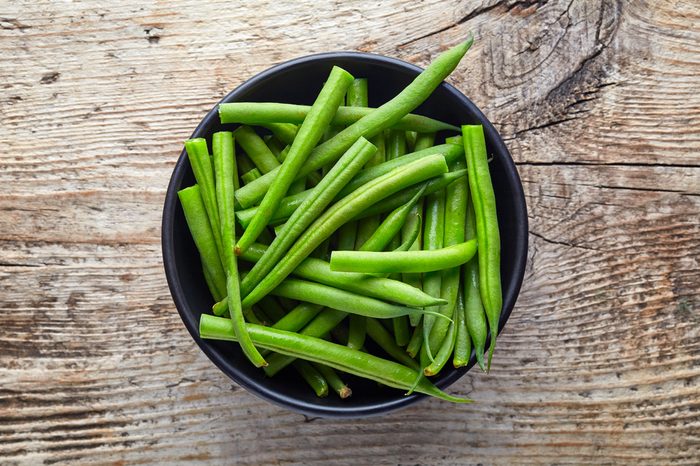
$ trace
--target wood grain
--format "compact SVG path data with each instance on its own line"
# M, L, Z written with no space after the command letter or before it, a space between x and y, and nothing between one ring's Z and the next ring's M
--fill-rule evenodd
M235 5L230 2L0 2L0 185L0 349L0 456L2 464L181 463L293 464L696 464L700 455L700 185L700 5L693 1L627 2L617 0L438 2L328 2L264 1ZM431 400L386 417L341 422L305 418L265 403L229 382L196 348L177 315L165 281L160 254L160 218L165 189L183 140L223 94L274 63L323 50L364 50L394 56L424 66L441 51L473 32L477 43L450 81L478 104L504 135L519 167L529 206L531 247L523 293L501 339L491 375L471 373L453 387L457 394L471 394L478 403L457 407Z

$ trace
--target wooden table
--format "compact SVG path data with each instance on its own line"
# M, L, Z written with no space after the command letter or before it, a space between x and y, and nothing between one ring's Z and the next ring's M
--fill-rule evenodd
M441 1L329 2L304 1L212 2L24 2L0 0L0 185L0 463L102 463L375 464L566 463L691 464L700 459L700 83L700 3L692 1ZM450 81L477 103L501 131L518 164L529 206L531 242L528 266L520 300L501 338L491 374L470 373L450 390L477 399L472 406L455 406L433 399L386 417L341 422L305 418L268 404L236 387L196 348L172 304L161 263L160 224L164 191L184 139L216 101L251 75L287 59L324 50L363 50L394 56L422 66L472 31L478 40Z

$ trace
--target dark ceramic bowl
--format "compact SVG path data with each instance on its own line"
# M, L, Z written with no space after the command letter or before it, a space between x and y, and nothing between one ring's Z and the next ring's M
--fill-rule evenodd
M184 150L176 165L167 191L163 215L162 242L165 272L175 304L187 329L205 354L231 379L251 392L273 403L307 415L329 417L357 417L382 414L407 406L424 398L420 393L407 396L400 390L382 387L374 382L347 376L348 381L353 391L352 397L342 400L333 394L325 398L317 398L294 371L288 368L273 378L268 378L245 359L237 344L199 339L198 323L201 312L209 312L213 303L202 274L199 258L186 224L176 191L194 184L193 174ZM491 172L496 194L502 245L502 278L504 298L500 326L502 330L516 302L525 270L528 241L527 213L522 186L515 165L503 141L493 126L472 102L451 85L442 83L429 99L413 112L456 124L483 124L489 153L493 157ZM365 53L341 52L306 56L272 67L249 80L227 95L221 102L262 101L311 104L333 65L341 66L355 76L369 78L369 106L378 106L396 95L422 70L418 67L396 59ZM203 137L209 140L214 132L224 129L232 129L233 125L221 125L215 106L193 132L192 137ZM445 389L466 373L475 363L473 354L468 368L455 369L448 365L434 381L438 387Z

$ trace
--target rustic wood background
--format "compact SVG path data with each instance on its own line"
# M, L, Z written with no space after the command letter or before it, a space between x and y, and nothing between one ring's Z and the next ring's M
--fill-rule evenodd
M698 464L700 451L700 2L581 0L565 1L279 1L232 2L166 1L92 2L0 0L0 380L0 463L43 463L434 464L501 463ZM268 404L238 388L207 360L189 337L171 301L162 266L159 234L164 191L184 139L220 97L250 76L280 61L319 51L362 50L393 56L422 65L473 31L478 41L450 81L476 102L502 132L518 164L529 204L531 249L522 295L501 339L491 375L469 374L452 391L473 396L478 403L459 407L431 400L386 417L341 422L305 418Z

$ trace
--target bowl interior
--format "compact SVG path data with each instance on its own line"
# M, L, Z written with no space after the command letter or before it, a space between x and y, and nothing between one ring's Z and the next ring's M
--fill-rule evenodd
M262 371L249 364L236 344L199 339L197 330L200 313L209 311L213 303L202 274L199 258L177 199L177 191L194 184L194 178L184 150L178 161L167 192L163 218L163 251L166 273L173 298L183 321L197 343L213 362L236 382L256 394L272 402L302 413L318 416L351 417L382 413L402 407L421 399L423 395L404 396L402 391L386 388L367 380L345 376L354 393L350 399L341 400L333 394L325 398L318 398L290 367L273 378L267 378ZM504 295L504 307L500 324L502 328L511 312L518 294L524 273L527 248L527 216L522 187L514 163L500 136L475 105L453 87L443 83L428 100L414 112L456 124L484 124L489 154L493 156L491 171L496 194L502 245L502 276ZM245 101L263 101L311 104L316 96L333 65L341 66L355 76L368 78L370 106L378 106L394 97L420 72L420 68L395 59L364 53L328 53L301 58L274 67L249 80L225 97L222 102ZM206 137L210 143L212 133L223 129L232 130L236 125L221 125L215 107L193 133L192 137ZM456 369L449 366L433 381L443 389L464 374L469 368Z

